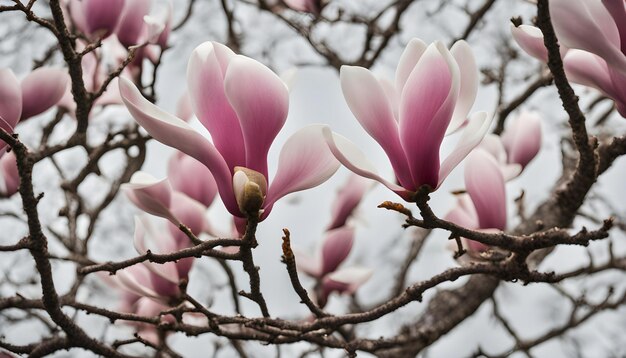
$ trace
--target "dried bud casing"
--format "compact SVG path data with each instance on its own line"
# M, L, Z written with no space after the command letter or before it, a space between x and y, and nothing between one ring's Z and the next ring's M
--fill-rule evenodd
M244 167L235 167L235 173L233 177L233 187L236 201L241 212L246 216L257 215L261 209L265 200L267 189L267 180L261 173Z

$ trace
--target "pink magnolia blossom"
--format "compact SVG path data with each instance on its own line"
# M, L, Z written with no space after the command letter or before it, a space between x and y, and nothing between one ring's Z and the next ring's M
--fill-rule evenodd
M10 152L0 157L0 197L10 197L18 191L20 180L15 156L13 152Z
M507 153L507 163L519 164L524 169L528 164L538 153L541 147L542 138L541 119L539 113L535 112L522 111L519 115L513 118L503 133L501 137L502 142Z
M345 184L340 189L331 210L331 223L327 229L330 230L339 228L345 225L347 221L361 201L368 189L371 188L370 181L364 178L354 174L351 174Z
M376 79L369 70L361 67L343 66L340 74L343 93L349 107L364 129L379 143L391 162L398 184L386 180L377 174L373 166L356 146L344 137L325 128L324 134L331 150L340 162L354 173L380 182L408 201L421 185L427 185L436 190L448 175L482 139L489 127L491 120L485 112L478 112L466 119L476 96L478 81L478 72L471 49L464 41L457 42L450 51L439 41L428 46L420 40L414 38L404 51L397 68L395 86L388 86ZM444 161L440 163L440 149L444 136L456 131L465 125L463 134L454 150Z
M465 168L465 181L467 193L459 196L455 207L444 218L458 225L474 230L493 231L502 231L506 229L507 219L505 181L500 167L492 155L481 148L476 148L468 157ZM486 245L470 240L464 240L469 253L476 254L486 250Z
M74 25L88 36L95 37L104 38L112 34L116 27L125 4L125 0L70 0L68 6ZM127 2L135 2L138 0L131 0Z
M20 120L25 120L31 117L42 113L58 103L68 86L67 74L65 70L45 67L34 70L30 73L20 82L10 69L0 69L0 127L9 133L13 133L15 127ZM3 153L6 143L0 140L0 153Z
M626 12L623 0L555 0L550 2L550 9L553 25L561 46L566 49L561 51L565 71L568 78L571 82L594 88L614 100L618 111L622 116L626 117L626 62ZM543 36L539 29L522 25L517 28L512 27L513 35L518 44L529 54L543 61L547 61L547 52L543 46Z
M371 277L372 273L371 269L359 267L354 267L340 268L339 266L343 263L350 253L354 242L354 229L349 227L342 227L327 232L319 250L313 257L302 252L296 252L296 262L299 270L314 278L318 281L317 292L318 305L324 306L327 301L328 297L332 292L352 294Z
M541 147L542 138L541 119L537 112L522 111L519 115L511 119L507 127L501 136L491 134L487 134L484 138L479 147L492 155L500 167L505 181L508 181L518 176L527 165L538 153Z
M267 216L276 200L290 193L311 188L323 183L337 170L339 165L324 143L321 125L312 125L299 130L287 140L280 153L277 172L268 184L267 154L272 143L286 120L288 109L288 90L278 77L265 66L249 58L235 54L222 44L207 42L195 48L188 66L188 89L195 114L211 135L212 143L180 119L162 110L145 99L131 82L122 78L120 82L120 92L127 107L137 122L145 128L156 140L173 147L193 157L205 165L212 173L222 200L229 212L238 217L246 217L241 208L249 208L254 201L263 211L262 219Z

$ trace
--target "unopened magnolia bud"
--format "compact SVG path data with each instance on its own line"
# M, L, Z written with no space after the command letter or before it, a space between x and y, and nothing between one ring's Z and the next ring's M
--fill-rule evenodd
M261 209L264 202L267 190L267 179L260 173L250 169L242 167L235 167L235 173L233 177L233 187L236 200L239 208L242 213L246 215L257 215Z

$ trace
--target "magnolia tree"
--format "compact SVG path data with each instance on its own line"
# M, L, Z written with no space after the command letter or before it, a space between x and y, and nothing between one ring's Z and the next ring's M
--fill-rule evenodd
M206 357L211 356L351 356L412 357L418 355L492 357L517 356L624 356L625 350L626 262L624 188L618 160L626 151L626 8L624 0L452 1L416 0L373 1L259 0L200 1L114 0L0 0L0 226L0 356Z

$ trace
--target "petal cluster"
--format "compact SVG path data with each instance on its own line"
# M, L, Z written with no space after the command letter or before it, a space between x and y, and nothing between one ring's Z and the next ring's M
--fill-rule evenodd
M626 117L626 61L626 12L623 0L552 0L549 5L553 25L561 46L561 55L567 77L572 82L591 87L596 89L614 100L618 111L622 116ZM523 25L517 27L512 26L513 37L521 47L530 55L543 61L547 61L547 52L543 44L543 35L539 29L531 26Z
M483 138L491 122L486 112L478 112L470 116L469 112L475 99L478 85L478 73L473 53L465 41L458 41L449 51L440 41L427 45L419 39L413 39L406 48L396 70L395 86L379 80L368 70L362 67L342 66L340 75L343 93L350 109L366 132L375 139L388 156L398 184L386 180L379 176L361 151L347 139L326 129L325 134L327 142L333 153L342 164L357 174L380 182L407 200L424 184L434 189L438 188L448 175ZM446 159L440 161L440 147L445 136L463 127L464 131L455 149Z

